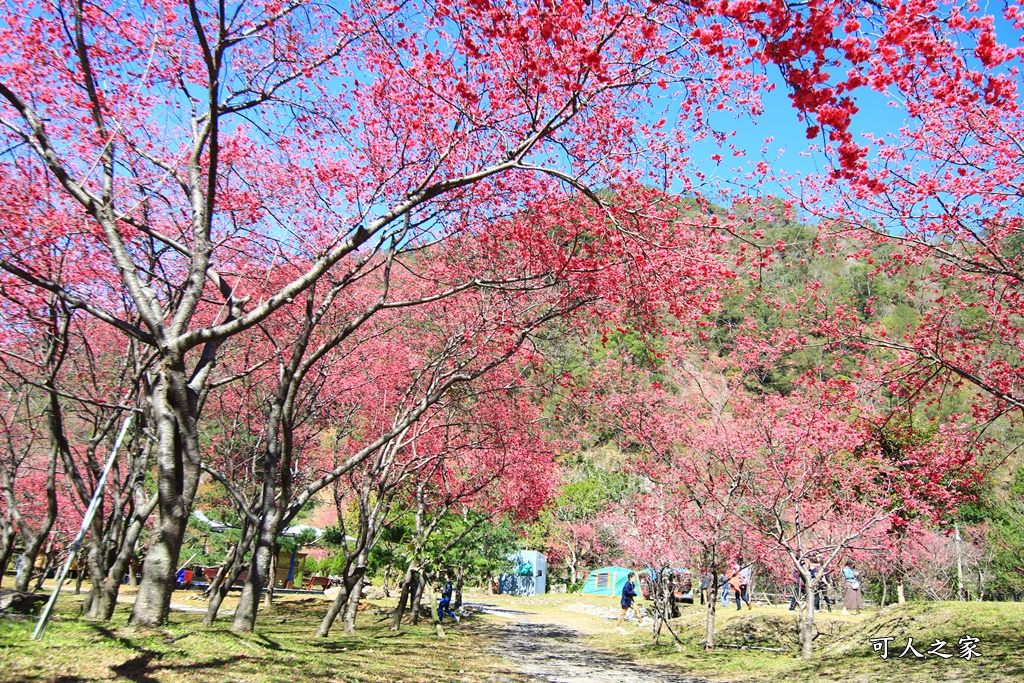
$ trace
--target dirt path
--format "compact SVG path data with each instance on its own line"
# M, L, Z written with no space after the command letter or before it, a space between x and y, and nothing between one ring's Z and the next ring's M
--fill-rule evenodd
M547 683L695 683L702 680L678 675L630 662L613 653L586 646L582 641L584 633L569 624L551 622L563 620L533 613L509 610L484 606L484 612L508 621L501 625L499 636L491 647L492 652L502 657L512 666L535 681Z

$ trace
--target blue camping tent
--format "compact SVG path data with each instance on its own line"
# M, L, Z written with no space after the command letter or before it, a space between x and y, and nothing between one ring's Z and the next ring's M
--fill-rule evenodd
M582 589L582 593L587 594L609 596L620 596L629 574L634 570L622 567L611 566L593 570L589 575Z

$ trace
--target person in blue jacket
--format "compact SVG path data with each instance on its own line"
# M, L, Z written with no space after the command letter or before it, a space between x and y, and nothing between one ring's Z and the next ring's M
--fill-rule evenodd
M617 622L617 629L621 629L621 625L624 617L632 605L633 601L637 594L634 580L637 574L630 572L622 590L620 604L622 609Z
M451 611L450 606L454 588L451 574L446 574L446 582L441 591L441 599L439 603L437 612L438 616L438 622L443 624L443 618L444 614L450 615L457 624L460 620L458 615Z

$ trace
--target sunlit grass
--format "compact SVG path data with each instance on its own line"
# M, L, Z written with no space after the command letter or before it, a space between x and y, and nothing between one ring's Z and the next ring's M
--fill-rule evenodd
M106 624L75 618L77 604L73 598L60 600L57 614L41 643L28 639L35 621L0 619L0 680L12 683L46 682L61 683L108 680L176 683L180 681L278 683L312 682L381 683L435 683L446 681L480 681L496 673L508 675L508 667L488 653L481 634L487 631L470 625L447 629L447 638L437 638L430 623L403 627L399 633L390 632L387 617L370 610L360 614L355 635L343 634L340 623L326 640L312 635L328 603L279 602L270 613L261 614L256 633L241 635L230 632L230 619L209 628L202 626L202 614L173 612L167 628L145 631L124 626L130 607L120 606L113 622Z
M684 615L672 623L683 643L678 645L668 633L663 633L660 647L650 647L650 632L631 629L625 638L609 629L590 638L594 646L614 649L629 658L714 679L733 681L841 681L845 683L932 681L976 681L1009 682L1024 680L1024 610L1019 603L944 603L913 603L870 612L862 617L844 616L837 612L816 614L819 634L815 641L815 658L808 663L798 657L795 614L784 609L763 607L752 610L719 609L716 632L718 642L781 649L785 652L730 648L703 651L704 613L701 606L684 608ZM977 650L983 654L968 661L959 656L958 640L967 634L980 640ZM884 660L873 649L870 639L892 635L888 659ZM948 642L942 652L955 655L947 659L926 653L936 639ZM927 656L918 660L910 653L901 659L908 637L913 637L915 649Z

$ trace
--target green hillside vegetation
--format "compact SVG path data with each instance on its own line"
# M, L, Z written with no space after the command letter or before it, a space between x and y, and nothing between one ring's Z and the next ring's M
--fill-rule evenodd
M689 371L700 373L710 358L729 367L740 335L768 340L798 334L807 340L741 377L746 392L789 394L806 374L819 379L854 377L866 358L879 362L895 358L895 351L817 335L814 321L828 318L839 307L854 311L861 322L880 328L896 341L913 330L941 294L929 280L935 265L913 265L895 269L882 267L895 253L892 245L873 245L865 254L863 244L824 244L815 228L787 218L780 206L771 220L759 220L724 244L734 264L735 279L728 283L718 308L707 318L708 328L673 330L690 340L688 358L665 359L666 339L645 333L641 324L632 329L599 328L585 341L549 338L561 365L556 369L583 380L610 361L627 370L617 377L622 392L641 392L655 383L673 392L687 379L676 374L669 360L686 364ZM1021 599L1023 585L1019 568L1024 565L1024 503L1019 482L1024 480L1019 449L1024 434L1003 415L982 425L976 458L989 475L958 515L965 526L977 525L971 540L978 561L967 581L966 598ZM629 491L607 493L603 508L581 512L572 499L583 489L598 490L600 479L618 476L639 446L623 436L613 420L587 412L576 401L557 393L549 401L549 412L562 420L548 423L553 434L561 434L563 423L573 423L576 433L590 435L579 443L579 450L562 458L565 483L561 494L527 535L526 544L539 549L558 545L551 535L556 521L597 522L595 532L604 551L591 559L593 567L620 559L614 537L598 523L603 510L616 506L628 508ZM898 395L881 383L871 396L879 411L892 415L877 437L889 457L900 458L899 439L927 442L941 424L960 418L968 421L971 405L982 398L975 386L947 378L928 391ZM984 333L985 312L980 308L967 308L960 323ZM814 310L803 301L808 291L814 291L823 309ZM873 583L874 599L881 600L887 576ZM562 568L561 577L570 581L581 569ZM909 597L927 597L913 586L908 586ZM712 386L724 378L705 376L701 380ZM712 206L705 211L724 214L731 210ZM961 290L958 294L970 304L972 295ZM951 517L941 532L953 532Z

